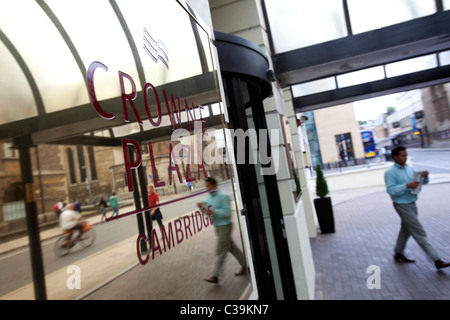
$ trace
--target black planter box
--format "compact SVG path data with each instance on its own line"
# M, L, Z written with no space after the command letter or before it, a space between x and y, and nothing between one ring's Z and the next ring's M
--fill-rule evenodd
M314 199L314 203L319 224L320 229L322 234L335 233L335 229L333 211L331 199L330 197L320 198Z

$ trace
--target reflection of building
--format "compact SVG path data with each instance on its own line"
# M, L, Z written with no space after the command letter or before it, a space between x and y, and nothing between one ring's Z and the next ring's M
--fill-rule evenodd
M97 204L100 196L109 197L112 191L121 196L129 197L126 183L123 154L122 148L111 147L72 146L40 145L32 152L33 175L34 173L37 210L48 220L56 219L51 208L60 199L67 202L77 199L83 204ZM11 144L0 144L0 217L0 231L8 231L25 226L24 193L20 175L18 152L10 148ZM173 183L169 185L169 141L154 142L154 149L156 168L161 181L166 181L166 185L159 190L164 194L171 194L187 190L183 180L181 184L177 176L173 176ZM229 179L226 164L205 165L208 174L216 176L220 181ZM186 178L186 164L182 162L179 166L182 179ZM197 165L190 165L190 177L197 177ZM151 166L149 162L144 164L147 169L147 177L150 182ZM149 159L148 152L144 147L143 158ZM203 187L203 181L196 179L194 186L198 183ZM202 172L201 178L205 179Z
M37 209L39 213L45 213L44 218L49 219L55 219L52 208L55 203L61 199L66 202L76 199L84 203L91 202L101 195L110 195L111 189L110 168L113 172L115 159L113 155L114 151L110 148L99 147L73 146L39 145L33 149L31 154L33 170ZM19 168L19 160L17 151L10 149L11 144L1 144L0 157L0 191L0 221L5 231L13 229L19 226L24 226L24 211L19 210L25 201L23 188L21 182L21 176Z
M386 121L389 139L393 141L396 144L400 144L409 147L421 147L422 143L419 130L421 129L422 120L423 116L419 116L422 114L424 107L422 101L422 96L421 91L417 90L406 92L397 98L397 102L395 106L395 112L386 117Z
M392 106L393 110L388 113L380 115L377 120L370 124L382 146L388 147L392 144L400 144L410 147L446 147L450 145L450 100L449 96L450 84L446 84L428 87L423 89L406 92L399 96L396 104Z
M447 84L434 86L421 90L423 96L424 112L424 121L425 125L424 127L425 143L430 146L444 146L448 147L450 144L450 85L448 82Z

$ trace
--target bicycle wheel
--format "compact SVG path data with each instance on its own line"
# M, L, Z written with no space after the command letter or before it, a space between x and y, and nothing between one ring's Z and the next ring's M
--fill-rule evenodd
M58 239L55 243L54 248L54 252L56 255L56 256L60 257L64 256L68 254L71 248L70 246L63 247L63 245L66 240L66 236L65 235L58 238Z
M91 229L90 230L84 233L83 233L82 237L83 239L78 241L80 245L84 248L86 248L90 246L94 243L96 236L95 230Z

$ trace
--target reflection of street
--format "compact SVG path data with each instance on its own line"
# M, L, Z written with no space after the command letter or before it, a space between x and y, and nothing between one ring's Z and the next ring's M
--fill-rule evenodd
M168 205L162 205L160 208L162 213L165 220L170 220L182 216L186 213L196 209L196 203L203 201L207 197L207 193L205 193L200 195L191 197L184 200L175 202ZM160 203L163 204L168 201L170 201L190 194L194 195L199 192L204 190L196 190L192 192L185 192L181 194L170 196L160 196ZM232 190L230 181L225 183L219 186L220 190L226 193L232 197Z
M412 164L415 169L419 171L427 170L431 173L441 173L445 174L450 173L450 150L446 149L445 151L441 150L425 149L408 149L408 157Z
M213 227L207 228L184 241L170 251L160 255L156 251L154 260L150 259L149 263L145 266L140 266L136 254L136 240L138 233L136 217L131 216L101 224L96 224L97 239L95 244L91 247L83 250L74 248L68 256L61 258L56 258L52 251L55 239L42 241L43 258L45 266L47 295L49 299L74 299L87 293L93 288L115 277L124 271L135 268L144 272L151 272L152 276L164 274L165 284L161 284L161 295L167 294L167 299L172 298L167 291L174 291L165 285L177 280L173 285L178 288L182 282L178 277L182 275L188 281L192 276L192 284L198 280L200 284L203 280L203 275L198 273L201 269L204 274L211 272L210 258L214 253L215 236ZM31 275L29 249L21 249L16 251L0 256L0 298L5 299L34 299ZM206 194L201 195L167 205L163 211L165 224L196 209L195 203L205 198ZM66 271L69 265L79 265L81 270L82 284L82 290L67 290L66 281L69 276ZM239 267L231 259L227 259L230 270L224 270L224 273L234 274ZM247 286L247 280L231 279L224 278L222 282L228 282L232 285L243 282L243 289ZM231 194L231 183L226 183L219 186L226 193ZM162 196L161 202L175 199L186 194L180 194L176 196ZM242 243L236 224L233 233L237 243ZM134 206L121 207L121 212L134 211ZM242 291L237 290L236 295L227 298L237 299ZM100 221L101 214L91 219ZM119 289L116 294L128 292ZM210 299L206 296L199 296L199 299ZM223 299L219 294L215 299ZM156 281L152 280L154 289ZM187 273L179 273L184 269ZM222 294L229 295L230 291ZM179 299L186 298L180 295ZM158 296L157 291L152 292Z

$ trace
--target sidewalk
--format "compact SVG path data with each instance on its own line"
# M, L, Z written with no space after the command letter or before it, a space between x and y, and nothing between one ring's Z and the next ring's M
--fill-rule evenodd
M408 242L405 255L417 261L412 264L404 264L395 262L392 257L395 243L400 227L400 220L392 205L392 201L384 190L374 188L367 194L355 193L354 197L346 200L342 197L336 203L333 197L336 234L318 234L317 238L311 239L311 243L316 271L316 290L315 295L317 300L450 300L450 268L438 271L412 237ZM450 194L450 182L427 185L423 187L418 202L419 217L428 235L430 242L445 261L450 261L450 242L448 238L450 231L450 216L448 195ZM379 276L380 289L368 289L367 282L374 283L368 279L376 273L369 266L375 266L380 271Z
M319 235L311 240L316 273L315 295L317 300L341 300L378 299L382 300L409 299L450 299L450 269L437 271L412 238L408 243L406 254L417 261L409 265L393 262L392 251L399 228L400 221L383 186L330 192L333 201L336 230L335 234ZM248 277L235 277L234 273L240 268L237 262L228 254L221 285L212 285L202 281L211 272L211 261L214 257L214 228L208 228L176 247L166 254L158 255L146 265L139 265L136 253L136 237L130 238L76 263L84 271L82 290L68 290L66 286L68 275L65 267L46 276L48 299L109 299L113 300L168 299L230 299L246 298L246 294L251 287ZM450 260L450 243L447 238L450 233L450 216L449 211L450 177L446 175L431 175L431 185L424 186L418 200L419 214L431 241L444 260ZM366 269L373 264L381 269L381 289L368 290L367 279L371 276ZM33 288L31 284L0 298L1 299L34 299ZM26 246L28 242L27 237L0 244L0 253ZM60 234L59 228L41 232L42 241ZM100 214L88 219L94 224L100 222ZM233 232L234 239L240 244L239 234L236 226Z

